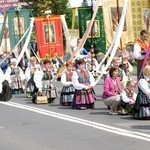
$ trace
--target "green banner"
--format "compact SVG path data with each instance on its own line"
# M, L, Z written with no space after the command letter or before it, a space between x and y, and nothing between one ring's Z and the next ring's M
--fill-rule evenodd
M6 22L7 17L7 13L6 12L4 16L4 20L0 33L0 45L1 45L4 33Z
M94 52L96 54L100 52L105 53L106 53L106 39L104 27L104 22L102 10L102 7L99 7L96 17L94 21L92 30L88 37L86 42L84 46L84 47L89 50L91 49L91 45L93 42ZM79 24L79 32L80 38L82 38L92 17L92 7L90 6L86 7L82 7L78 8Z
M21 38L24 34L28 28L30 24L30 11L26 9L22 9L20 10L11 10L7 12L8 16L8 23L10 38L10 46L12 50L18 42L19 42ZM27 35L26 37L25 35L25 37L20 44L18 48L21 52L21 50L26 40Z

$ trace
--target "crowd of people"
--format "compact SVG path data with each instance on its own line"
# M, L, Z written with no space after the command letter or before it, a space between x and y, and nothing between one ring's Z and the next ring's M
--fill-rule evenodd
M103 78L104 81L103 88L102 100L108 109L109 114L114 115L120 114L123 115L130 115L136 119L150 119L150 98L149 100L150 92L150 66L147 61L143 68L142 68L148 45L147 39L148 35L147 31L143 30L140 33L140 37L134 45L133 54L125 53L119 56L115 56L111 64L108 69ZM60 66L55 63L51 60L47 58L38 62L36 58L33 55L30 59L26 64L22 61L21 66L17 64L17 59L12 56L6 59L3 54L0 57L0 78L0 101L6 101L10 100L13 94L19 94L25 92L27 97L32 99L32 102L35 103L38 96L46 96L48 100L48 103L52 103L58 95L57 88L54 83L54 72L57 72ZM60 96L60 105L65 106L71 106L72 109L78 109L82 110L89 109L94 109L94 105L96 98L94 90L94 86L95 80L94 76L91 72L89 65L90 60L88 51L82 50L79 58L77 58L75 62L67 61L65 64L66 68L61 77L61 82L63 86ZM136 60L137 64L137 79L138 80L134 81L133 74L133 67L129 60L130 56ZM99 62L95 59L95 69ZM139 72L143 69L141 77ZM136 86L138 87L138 91L136 93Z

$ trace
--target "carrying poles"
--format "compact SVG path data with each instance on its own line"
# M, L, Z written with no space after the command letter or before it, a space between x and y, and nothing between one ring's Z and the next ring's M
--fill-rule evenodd
M94 27L94 21L91 28L91 50L90 48L91 54L91 70L89 71L93 71L94 59L93 61L94 55L94 35L93 31ZM91 18L93 15L93 0L91 0Z
M120 7L119 0L117 0L117 8L118 20L118 25L119 23L121 14L120 16L120 10L119 5ZM120 49L122 53L123 48L122 43L122 39L120 39Z

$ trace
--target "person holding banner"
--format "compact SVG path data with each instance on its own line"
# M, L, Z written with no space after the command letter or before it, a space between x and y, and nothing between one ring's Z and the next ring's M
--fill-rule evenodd
M93 109L94 107L95 97L93 87L95 80L93 76L85 67L85 61L82 59L78 59L80 60L77 60L78 69L77 70L73 72L72 81L73 85L75 88L75 92L74 99L72 104L72 108L75 109L75 108L83 110L86 109L90 108Z
M140 38L138 39L134 45L133 54L133 58L137 60L137 77L139 77L139 74L140 72L144 61L145 55L149 45L147 41L148 37L148 32L146 30L142 30L140 33Z
M138 92L134 107L133 106L132 114L133 114L132 118L134 119L149 120L150 118L150 65L146 65L143 70L143 77L139 80L138 85L138 90L139 88Z

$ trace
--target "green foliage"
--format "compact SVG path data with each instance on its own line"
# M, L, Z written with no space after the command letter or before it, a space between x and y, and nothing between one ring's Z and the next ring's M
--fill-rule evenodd
M66 17L66 20L69 28L70 26L71 28L71 9L67 8L68 0L19 0L22 2L26 2L28 3L28 7L26 8L32 9L33 13L33 16L43 16L45 11L50 10L52 11L52 15L64 15L65 13Z

